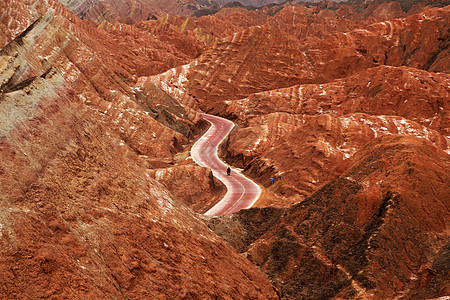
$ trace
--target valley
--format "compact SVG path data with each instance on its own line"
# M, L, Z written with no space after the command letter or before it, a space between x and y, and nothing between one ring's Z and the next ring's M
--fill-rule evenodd
M450 7L447 1L360 1L311 3L259 1L164 1L152 0L108 1L2 0L0 8L0 298L15 299L53 298L132 299L445 299L450 295L449 274L450 200ZM215 126L227 127L221 138L206 140L206 136L217 134ZM253 192L248 197L226 188L234 185ZM254 183L231 181L241 176ZM226 176L227 165L234 169Z

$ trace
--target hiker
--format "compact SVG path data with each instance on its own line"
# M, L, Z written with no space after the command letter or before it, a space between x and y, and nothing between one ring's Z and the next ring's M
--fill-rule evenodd
M228 177L231 173L231 169L228 165L227 172Z

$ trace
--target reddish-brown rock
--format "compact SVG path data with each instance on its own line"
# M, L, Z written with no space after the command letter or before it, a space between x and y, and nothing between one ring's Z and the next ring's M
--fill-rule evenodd
M184 203L195 211L201 213L203 213L207 211L226 195L226 189L221 182L213 177L211 170L202 167L190 165L185 165L168 168L158 169L151 169L146 172L158 182L162 184L170 191L174 198Z
M241 127L233 133L223 150L230 162L238 164L267 188L258 206L284 207L255 209L212 221L222 235L260 267L288 298L415 297L437 297L448 294L448 168L448 29L448 7L404 14L395 3L374 5L359 13L348 5L329 3L296 5L292 2L251 11L240 8L226 8L215 15L196 18L166 16L132 25L113 23L118 20L129 23L150 17L152 7L136 11L143 2L70 2L86 13L92 3L91 18L100 21L109 18L97 28L94 21L81 21L56 1L7 1L0 18L2 49L0 59L0 193L3 199L0 217L0 294L20 298L38 297L139 298L274 298L278 296L269 282L246 260L205 227L201 219L181 202L201 212L220 197L208 170L186 164L188 142L205 128L199 113L203 110L234 117Z
M425 140L403 135L387 135L375 139L353 157L344 163L337 177L300 204L281 211L254 209L229 217L224 217L222 221L212 220L211 226L220 232L224 226L245 229L234 233L226 232L223 236L242 249L246 256L268 274L273 282L280 288L285 299L311 298L362 298L385 299L400 296L414 299L418 295L435 298L447 295L450 291L443 278L448 274L448 259L443 258L448 252L448 229L450 217L448 211L450 195L450 156ZM265 232L252 228L253 224L262 224L258 227L266 228Z
M69 24L74 23L77 29L71 33L87 45L91 51L105 63L115 69L117 74L125 81L130 84L134 82L137 76L152 75L186 63L198 55L198 51L201 51L201 44L191 41L191 48L198 49L193 52L187 48L179 49L174 45L164 42L163 38L159 39L153 35L134 27L126 25L114 25L105 23L100 27L109 31L96 30L91 23L79 20L75 15L68 11L58 2L50 1L51 7L39 6L39 1L35 4L22 2L16 3L11 0L7 0L8 14L15 15L18 21L10 23L8 17L0 16L0 26L7 27L4 31L8 38L0 38L0 47L4 46L23 31L33 22L46 13L46 9L52 8L52 12L55 17L61 17L61 22ZM190 39L186 38L186 42L188 45ZM9 30L8 24L12 25ZM42 9L37 10L35 6Z
M446 27L448 20L448 8L436 8L407 18L375 23L363 29L358 29L343 33L335 33L320 39L316 37L309 37L302 42L285 32L278 26L267 24L248 28L220 41L203 52L201 56L181 72L181 67L153 77L140 79L139 86L151 82L156 84L172 95L183 93L195 99L203 110L207 111L214 107L216 102L228 99L239 99L257 92L304 83L323 83L346 77L379 65L406 66L433 71L447 72L448 68L448 49L445 45L448 38Z
M353 155L373 139L380 135L399 134L407 134L427 139L435 144L439 149L448 151L448 143L445 137L435 131L403 118L392 116L372 116L365 114L351 114L343 116L336 116L328 114L311 116L305 115L295 115L283 113L274 113L251 119L246 127L238 130L232 134L227 144L227 151L225 156L228 161L244 168L246 173L274 192L283 197L265 204L271 206L286 207L298 202L309 196L324 184L330 180L330 171L334 169L345 160ZM274 183L270 181L271 176L275 178Z
M208 0L204 1L190 0L135 0L119 1L115 0L101 1L83 1L57 0L82 19L88 19L100 23L104 21L126 23L131 24L136 22L157 19L165 14L178 15L191 15L195 11L202 8L214 7L214 3Z
M258 7L269 4L275 3L286 2L283 0L242 0L238 1L230 0L216 0L214 1L222 6L228 4L226 3L235 2L239 2L244 5L249 6L253 6Z
M419 123L430 128L435 129L448 136L450 125L450 101L450 75L443 73L433 73L413 68L380 66L375 68L371 68L351 76L324 84L316 84L298 85L287 88L253 94L245 99L234 101L229 101L223 106L217 107L216 111L238 120L244 124L250 118L274 112L284 112L294 114L304 114L311 115L327 113L339 116L359 112L374 115L397 115Z
M249 262L207 228L193 211L171 197L167 189L148 175L146 167L172 160L188 141L189 130L198 119L188 116L173 101L158 94L148 86L140 91L131 89L123 76L133 76L132 68L127 69L127 63L115 64L113 58L108 58L116 49L106 47L114 43L108 33L96 30L67 12L49 12L0 51L0 206L0 298L184 298L211 298L226 295L232 298L278 298L277 294L270 282ZM165 107L160 110L151 111L158 103ZM167 110L166 120L157 116Z

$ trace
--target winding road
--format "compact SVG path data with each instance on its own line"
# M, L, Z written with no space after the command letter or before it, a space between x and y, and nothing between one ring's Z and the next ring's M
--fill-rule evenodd
M246 177L237 170L232 168L230 177L225 173L228 165L219 159L217 152L219 144L225 139L234 127L234 123L226 119L211 115L206 114L202 114L203 118L211 123L211 125L207 132L194 144L191 150L191 155L194 161L201 166L210 168L214 176L224 183L227 188L227 192L223 199L204 214L210 216L216 216L234 213L242 209L250 208L257 200L261 194L261 190L259 186L251 180Z

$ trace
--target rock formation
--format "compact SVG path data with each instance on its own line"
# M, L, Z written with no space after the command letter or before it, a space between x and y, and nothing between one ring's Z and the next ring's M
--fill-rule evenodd
M7 0L0 3L0 185L0 295L16 298L227 298L269 299L286 298L434 298L448 295L449 145L449 7L428 7L423 1L406 10L403 3L344 4L328 2L298 4L292 1L254 9L234 4L218 10L212 1L62 1L72 12L55 0ZM201 112L213 113L233 119L238 125L221 150L223 157L260 183L264 190L255 208L229 216L207 219L198 217L226 192L207 169L194 165L189 156L189 146L206 128ZM221 236L227 243L205 225L205 221Z
M19 35L8 36L9 43L0 51L0 192L1 196L0 233L0 293L2 297L25 298L208 298L220 296L258 298L279 298L273 286L252 264L209 230L194 212L179 201L165 187L150 176L147 168L173 164L199 122L194 112L190 115L160 90L149 87L139 90L129 87L135 72L128 62L120 63L120 54L130 53L124 45L112 48L116 40L107 32L98 30L81 21L56 3L57 10L37 11L25 2L10 9L25 18L16 28L32 24Z
M310 37L301 42L278 27L269 23L248 28L220 41L209 48L197 59L184 67L183 72L180 68L148 78L141 78L139 86L149 82L157 84L162 87L160 82L164 82L164 90L171 94L175 91L194 97L204 111L208 111L219 101L243 98L257 92L306 83L324 83L346 77L370 68L382 65L399 66L408 66L435 72L448 70L448 32L445 28L448 20L448 8L426 10L423 14L412 15L406 18L371 24L364 29L355 29L348 32L331 34L321 39Z
M177 15L192 15L194 11L205 8L215 7L215 3L208 0L204 1L198 0L134 0L120 1L113 0L103 1L83 1L57 0L78 16L83 19L91 20L97 23L102 23L103 21L114 22L119 22L129 24L147 20L156 19L166 14Z
M284 112L292 114L300 114L313 115L326 113L338 116L359 112L374 115L397 115L419 123L430 128L435 129L448 136L449 120L449 104L447 100L450 96L450 75L443 73L433 73L413 68L380 66L375 68L371 68L351 76L324 84L316 84L298 85L287 88L253 94L247 98L235 101L228 101L225 106L219 109L226 109L226 114L244 124L248 119L274 112Z
M241 0L237 1L233 0L215 0L215 2L222 6L226 5L228 3L238 2L242 4L242 5L249 6L260 7L268 4L286 2L283 0Z
M150 176L160 183L166 186L174 196L182 201L189 207L198 212L203 213L207 211L225 196L226 189L220 181L214 178L210 170L197 166L186 165L182 166L156 169L149 169L147 172Z
M449 295L449 286L443 282L448 264L444 257L448 251L448 240L450 185L450 156L425 140L404 135L388 135L375 139L339 167L332 180L300 204L281 210L255 208L235 215L211 220L211 226L227 240L269 275L272 282L281 289L284 299L315 298L339 298L350 299L367 297L377 299L395 298L400 295L407 298L426 297L434 298ZM224 224L227 228L239 228L232 232L223 229Z
M273 113L262 117L252 119L248 126L235 132L231 137L228 143L227 159L232 162L244 168L248 174L257 179L260 183L281 195L288 198L272 205L284 207L299 201L310 195L330 179L330 171L336 168L342 162L352 156L374 138L381 135L398 134L406 134L427 139L432 142L441 150L448 150L448 143L445 137L436 131L400 117L384 116L373 116L358 113L350 114L340 117L328 114L311 116L280 113ZM271 176L275 178L273 185L270 180Z

